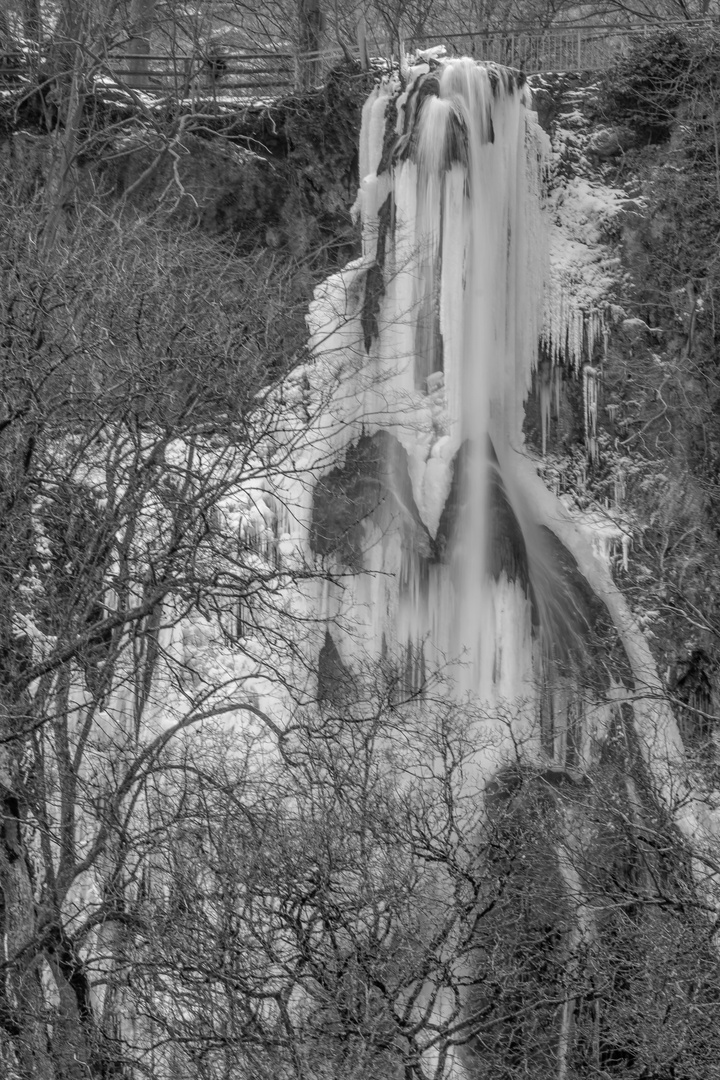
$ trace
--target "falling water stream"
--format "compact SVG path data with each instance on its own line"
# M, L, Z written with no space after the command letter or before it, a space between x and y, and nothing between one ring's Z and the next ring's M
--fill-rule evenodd
M377 88L365 106L361 139L362 180L358 203L363 233L364 258L346 271L342 283L348 298L341 314L320 295L311 317L317 353L346 348L354 323L358 339L351 354L365 356L352 391L334 436L342 442L353 441L359 421L363 439L375 441L376 503L352 526L363 572L340 596L326 595L327 616L336 634L350 605L354 629L365 622L371 660L388 641L422 659L415 673L445 670L458 695L471 695L485 706L502 701L535 715L540 640L552 630L542 622L563 580L553 580L552 558L546 558L538 574L541 543L513 475L513 461L522 451L523 408L542 333L548 251L540 197L546 140L531 111L528 91L511 72L465 59L446 63L436 74L421 70L404 91L390 81ZM322 493L332 503L338 490L328 479L319 483L314 497L315 533L332 533L323 518ZM338 330L327 335L329 307Z
M543 209L543 173L550 148L533 112L530 91L513 72L465 59L413 68L404 83L389 77L374 89L364 108L360 147L360 187L356 207L362 226L362 256L319 287L308 317L312 360L283 384L283 399L310 433L294 470L274 488L284 542L299 560L326 568L321 585L314 575L301 597L318 631L306 633L307 667L327 672L372 670L391 658L407 699L419 699L428 678L441 679L450 697L478 705L493 736L478 744L470 782L479 799L501 769L522 755L524 763L579 775L596 761L614 720L632 726L656 797L690 841L718 830L712 813L692 789L681 741L649 649L589 528L546 487L523 435L525 404L541 351L544 367L538 376L543 453L557 364L582 374L600 325L599 315L554 294L548 237L553 226ZM595 369L585 379L586 442L591 455L597 412ZM577 934L583 933L583 905L570 863L558 857L559 871L576 903ZM558 1033L558 1076L561 1072L571 1008L568 1002Z
M579 374L599 334L600 316L554 290L548 238L554 224L543 209L543 185L549 145L532 109L531 93L515 73L466 58L412 68L403 84L391 77L376 86L364 106L360 148L360 187L356 207L362 225L363 255L319 287L308 317L313 358L284 390L288 401L321 401L302 463L307 480L280 492L280 503L293 509L284 526L311 559L323 558L328 573L319 594L309 587L321 635L307 638L311 652L330 633L343 665L356 668L395 653L409 693L418 691L429 673L443 672L452 694L474 698L491 717L502 706L522 728L528 753L563 768L591 763L619 701L632 699L633 722L659 796L672 804L686 780L682 745L647 644L587 527L545 485L523 435L524 410L540 349L548 371L539 382L543 425L549 422L554 367L560 363ZM689 836L707 816L699 803L683 795L676 819ZM485 761L479 751L476 781L480 790L498 766L498 753ZM505 752L517 754L518 741L512 738Z

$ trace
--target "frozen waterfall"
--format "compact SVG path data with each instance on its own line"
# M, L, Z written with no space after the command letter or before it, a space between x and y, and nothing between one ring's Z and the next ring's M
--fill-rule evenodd
M588 310L554 282L549 258L555 225L543 210L543 176L549 144L531 108L531 94L514 72L464 59L411 69L406 86L389 77L375 88L364 106L360 151L361 184L355 208L362 223L363 255L319 287L308 317L312 359L282 385L290 425L310 431L274 492L285 517L278 527L296 564L323 568L302 586L301 604L312 612L303 643L309 667L327 684L350 671L355 688L364 671L394 672L399 700L416 703L430 683L455 699L474 702L483 714L488 735L478 749L473 784L479 794L500 767L518 759L560 770L582 770L596 759L613 719L629 713L657 791L688 836L707 815L689 793L682 745L645 641L611 575L604 534L600 539L546 487L523 437L524 405L538 365L542 424L548 425L557 364L582 379L602 324L597 307ZM309 690L310 699L335 692L326 685Z
M464 59L411 69L406 83L387 77L373 90L364 107L360 149L361 184L355 208L362 227L362 256L319 286L308 317L311 358L270 391L283 422L273 450L281 464L245 523L258 551L288 576L279 601L299 631L297 644L273 649L258 703L280 728L306 710L323 739L357 721L391 713L395 740L418 751L398 782L431 783L441 774L422 736L445 707L464 724L462 766L450 768L451 806L472 807L474 825L496 813L513 775L545 789L590 790L594 765L623 745L611 795L639 822L651 804L701 853L704 836L717 830L714 811L693 786L676 725L645 638L613 578L609 555L614 522L570 510L541 478L549 424L559 396L559 375L580 380L587 459L597 455L599 370L592 361L606 329L597 295L571 292L572 273L558 274L556 252L574 247L545 206L544 174L550 150L525 85L509 71ZM567 917L563 946L571 973L598 926L581 868L598 813L558 796L551 862ZM472 1006L472 935L456 950L454 916L448 916L448 934L415 986L415 1006L445 1032L460 1077L468 1060L461 1033ZM553 1041L558 1077L565 1075L575 999L569 993L547 1039ZM524 443L525 410L535 373L539 424L536 450ZM696 881L709 894L716 879L695 857ZM394 760L390 736L372 768ZM475 832L465 848L469 863L476 859ZM425 1044L429 1061L438 1051L440 1036ZM438 871L437 889L452 892L449 881Z
M365 106L360 144L361 184L356 207L362 222L363 256L319 289L309 317L314 362L295 377L296 386L326 398L306 454L307 486L295 484L280 500L294 507L296 533L327 571L319 603L319 634L307 647L320 648L328 633L340 662L351 669L392 658L405 696L419 695L431 675L493 715L511 716L536 749L564 758L583 752L578 714L589 694L595 715L600 707L591 679L570 694L570 670L587 666L585 631L597 621L584 579L580 591L567 576L567 557L533 514L515 464L523 457L523 408L543 333L548 280L547 231L542 209L542 174L548 145L531 109L530 92L512 72L464 59L445 63L435 74L418 68L404 90L391 78L375 88ZM579 314L565 303L567 325L551 327L567 337Z

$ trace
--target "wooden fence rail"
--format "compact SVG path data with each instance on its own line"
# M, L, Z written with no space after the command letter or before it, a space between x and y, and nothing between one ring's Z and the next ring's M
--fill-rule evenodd
M191 55L134 53L112 54L99 58L93 56L88 65L88 76L98 84L118 90L125 88L145 91L154 95L182 98L191 97L251 96L272 97L291 89L320 84L330 69L347 54L339 49L328 49L318 53L300 54L287 52L249 51L227 54L197 52ZM46 60L44 55L17 51L0 53L0 86L7 87L31 81L42 75Z

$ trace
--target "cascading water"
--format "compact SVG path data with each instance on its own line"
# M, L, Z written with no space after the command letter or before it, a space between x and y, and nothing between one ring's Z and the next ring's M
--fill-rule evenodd
M461 795L492 816L492 798L512 768L529 766L541 783L578 782L618 733L639 751L644 786L696 852L718 829L713 809L694 791L674 717L664 696L648 645L613 579L607 555L607 524L571 513L538 475L541 464L523 444L524 407L536 368L543 453L560 363L582 378L587 456L595 455L598 374L590 362L602 327L599 311L566 288L547 254L559 240L543 207L543 171L548 144L532 113L529 90L510 72L465 59L411 69L405 88L391 78L376 87L365 105L360 146L361 183L356 208L362 223L363 256L319 287L309 313L311 362L295 370L279 390L291 452L273 487L280 563L297 574L288 606L302 621L301 684L284 670L280 676L304 705L325 701L351 713L364 677L377 689L378 673L396 687L391 702L424 712L424 689L475 709L471 761L454 780ZM552 857L569 915L565 944L570 972L597 927L578 869L589 824L571 804ZM552 1039L558 1076L565 1076L575 1005L568 996ZM452 1009L441 973L432 992L434 1016ZM630 770L616 780L637 817L640 803ZM697 879L708 895L716 885L696 858ZM262 707L282 713L272 688Z
M523 501L513 465L522 452L523 408L542 335L547 273L547 240L541 205L542 167L548 144L531 111L529 92L513 73L464 59L444 64L436 75L419 68L404 91L391 80L375 89L364 109L360 153L362 180L357 206L362 220L363 257L326 286L311 311L312 346L323 373L313 372L319 387L332 367L341 387L325 412L323 439L316 443L310 468L326 474L314 484L309 532L313 548L327 558L329 583L323 595L324 615L347 664L377 661L389 645L402 653L406 692L417 692L427 672L441 673L458 697L470 697L490 713L502 702L529 731L537 714L543 643L575 632L567 612L559 616L558 590L574 608L573 592L553 571L553 558ZM337 510L350 489L352 493L345 515ZM350 538L355 562L347 561Z
M523 449L524 406L541 342L550 372L562 355L551 333L575 343L582 316L566 301L547 325L548 239L542 204L542 172L549 145L530 108L530 94L513 73L464 59L446 63L436 72L412 71L406 90L390 80L377 87L364 108L360 152L361 184L357 207L362 222L363 256L320 289L309 316L314 360L285 392L302 414L304 395L320 401L305 454L306 483L281 494L279 503L293 507L306 560L322 559L327 577L313 607L319 634L307 638L309 667L319 652L319 682L342 682L342 672L396 671L401 701L422 703L425 684L433 680L481 717L471 763L455 784L479 806L493 778L520 758L570 770L588 759L611 718L610 679L589 664L591 626L608 622L607 614L549 522L564 513L557 499L551 514L539 508L533 484L545 491ZM558 872L578 909L571 951L579 944L584 925L571 860L557 857ZM438 975L433 1008L438 1021L453 1014L452 979ZM466 980L465 959L447 955L458 986ZM321 685L316 696L338 702L333 686Z
M530 93L513 72L463 59L410 69L405 86L390 77L375 88L364 107L360 149L361 183L356 206L362 225L363 256L319 287L308 316L312 362L295 371L282 387L289 433L302 431L287 479L279 476L275 490L289 566L315 566L294 607L304 613L306 657L311 668L330 637L334 669L371 669L392 658L407 699L419 694L433 672L457 698L472 698L495 724L494 751L477 755L477 791L520 748L533 759L564 768L592 760L621 704L632 699L632 723L657 793L687 837L697 838L699 824L714 833L714 818L692 794L677 726L661 688L648 645L609 571L606 534L570 512L545 485L523 441L524 406L536 364L543 429L549 422L558 362L578 373L601 337L602 317L586 287L577 299L550 262L561 234L543 211L542 176L549 144L532 111ZM583 374L588 451L593 453L596 372L587 364ZM326 572L320 589L315 582L318 558Z

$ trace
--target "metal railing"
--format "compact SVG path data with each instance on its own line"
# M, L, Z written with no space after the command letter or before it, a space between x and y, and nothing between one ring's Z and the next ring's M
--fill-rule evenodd
M709 19L695 21L671 22L633 26L607 26L596 24L547 30L528 29L502 32L436 35L409 42L413 48L426 48L440 44L446 45L449 55L467 55L522 70L527 74L566 71L603 71L630 51L634 43L646 37L662 32L675 30L698 35L718 29L717 22Z

